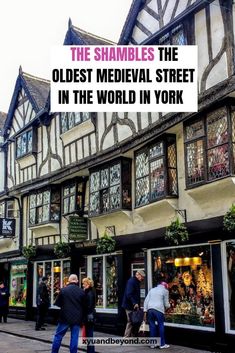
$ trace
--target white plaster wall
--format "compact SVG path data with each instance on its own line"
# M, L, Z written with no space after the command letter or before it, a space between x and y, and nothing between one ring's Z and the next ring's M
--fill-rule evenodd
M94 132L93 135L92 133L90 137L91 147L91 153L92 155L96 153L96 138Z
M84 137L84 158L88 157L89 155L89 142L88 137Z
M71 163L77 162L76 161L76 156L75 143L73 143L73 145L72 143L70 147L71 153Z
M140 43L149 37L137 27L135 27L133 31L133 32L132 36L137 43ZM141 18L140 21L141 23Z
M78 140L77 143L77 155L78 153L77 159L78 161L83 158L82 144L82 140Z
M188 0L180 0L179 3L175 16L175 17L186 9Z
M119 142L124 140L132 136L132 132L129 126L125 125L121 125L120 124L116 125L118 126L118 140Z
M215 57L219 51L221 47L222 41L225 35L224 30L223 22L220 7L219 2L220 1L216 0L210 5L211 21L211 31L213 39L212 44L213 57Z
M227 69L227 65L226 54L224 53L220 60L213 68L210 72L207 79L206 85L206 89L207 89L215 85L224 80L228 77L227 73L228 73Z
M114 142L113 129L111 129L109 133L106 136L104 140L103 146L103 150L104 150L110 147L114 146Z

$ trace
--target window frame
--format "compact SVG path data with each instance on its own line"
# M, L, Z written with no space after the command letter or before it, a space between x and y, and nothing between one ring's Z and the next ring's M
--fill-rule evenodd
M22 158L33 154L36 153L36 131L34 127L30 127L17 135L15 141L16 148L15 149L15 156L16 160L20 159ZM30 131L32 135L32 149L30 150L28 150L28 140L27 143L26 148L26 152L20 155L17 154L18 150L17 146L17 142L19 138L23 138L21 137L26 134L27 134L27 136Z
M177 158L177 154L176 135L172 134L165 134L159 138L153 141L135 152L134 157L134 179L135 183L134 187L135 195L135 209L157 202L168 197L177 198L178 196L178 175ZM164 180L164 195L155 199L151 199L151 163L160 159L163 158ZM169 192L170 187L169 186L169 169L173 169L168 166L168 162L167 149L171 144L175 145L176 163L176 168L175 166L176 173L177 195L171 195ZM144 179L142 178L148 177L149 185L149 191L148 202L138 205L136 204L137 198L137 180ZM136 157L140 154L146 151L148 152L148 163L149 169L148 167L149 173L145 176L141 176L143 177L136 178ZM154 157L149 159L150 149L158 143L162 143L163 145L163 154ZM172 144L170 142L172 138Z
M91 113L83 112L63 112L61 113L60 114L60 133L61 135L69 131L75 127L81 124L90 119L91 119ZM71 116L72 114L74 121L74 123L72 127L69 127L69 119ZM66 130L64 131L63 132L62 119L65 118L66 118ZM79 122L75 123L76 114L80 114L81 119ZM87 119L85 114L89 114Z
M235 145L235 138L233 142L232 116L233 112L235 115L235 103L233 100L233 104L225 102L224 103L214 107L213 110L208 110L203 114L201 114L195 118L190 121L189 120L185 122L183 127L184 131L184 147L185 169L185 181L186 189L190 189L204 185L226 178L235 174L234 167L235 161L234 163L235 153L233 157L233 145ZM205 179L201 181L192 183L189 182L188 166L187 153L187 146L200 140L202 140L203 148L203 163L205 174ZM208 117L220 110L224 109L226 110L227 126L227 132L228 138L227 142L223 142L212 146L208 146L208 126L207 121ZM228 151L229 173L223 176L211 179L209 177L208 151L226 145L228 146ZM186 132L187 127L202 120L204 130L204 134L200 136L187 139ZM235 127L235 121L234 123L234 129Z
M28 221L29 227L33 227L45 224L52 223L59 223L61 219L61 190L60 186L51 186L38 190L36 190L38 191L33 193L33 192L29 194L28 201L28 211L29 209L28 217ZM44 206L48 204L49 206L49 217L46 221L38 222L37 217L37 209ZM51 216L51 206L54 205L59 205L60 208L58 220L53 220ZM60 195L60 201L58 202L52 202L52 195L53 191L59 193ZM48 191L50 192L49 203L43 203L43 193L47 191ZM35 223L30 223L30 211L35 208ZM30 207L30 197L35 194L36 199L35 203L36 202L34 207ZM42 194L42 203L39 205L37 205L37 195L40 195L38 194Z
M4 209L3 214L4 212L3 218L15 219L17 217L14 217L15 212L17 212L16 208L15 207L15 200L13 199L7 199L9 200L4 200L0 202L1 205L4 205ZM13 208L8 209L8 204L9 202L13 202ZM8 213L9 211L12 212L13 212L13 217L10 217Z
M62 216L65 216L73 214L77 214L81 216L84 216L85 200L86 186L87 182L87 178L76 178L67 181L63 183L61 191L61 212ZM68 207L68 212L64 212L64 200L71 197L73 194L75 197L74 203L74 207L72 211L71 210L70 212ZM64 191L66 187L70 187L74 184L75 186L75 192L64 196ZM78 196L82 196L82 205L81 209L79 209L77 201ZM82 192L79 192L78 189L79 184L82 184ZM70 202L69 200L69 204L70 206Z
M132 175L131 177L132 171L132 160L128 158L123 157L111 161L108 163L102 165L97 168L90 169L89 182L89 216L92 217L108 214L118 211L123 210L132 210ZM110 188L120 185L120 207L114 209L110 209ZM118 164L120 165L120 183L118 184L110 185L110 168ZM101 205L102 191L108 189L109 211L101 211ZM99 212L90 211L91 199L91 195L95 194L99 192ZM99 187L97 191L91 192L91 178L90 178L92 173L96 173L99 172ZM100 175L102 170L108 169L108 186L104 187L100 186L101 179ZM123 197L123 190L127 185L130 196L130 207L124 206ZM123 173L124 165L123 167L124 162L128 162L129 174L129 182L124 185L123 180L124 178Z

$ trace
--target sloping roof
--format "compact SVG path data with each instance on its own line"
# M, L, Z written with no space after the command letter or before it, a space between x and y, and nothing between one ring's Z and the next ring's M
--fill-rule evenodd
M68 29L65 37L64 44L65 45L115 45L116 43L88 32L85 31L79 28L72 25L71 19L69 19L68 25Z
M37 105L38 111L45 108L46 103L48 98L50 87L50 82L47 80L36 77L26 73L22 72L22 79L24 80L29 92L35 103Z
M21 66L19 69L19 74L17 78L14 90L9 109L5 122L4 127L5 132L11 125L14 114L15 109L18 101L18 95L22 88L25 90L26 94L34 109L36 114L47 107L50 88L50 81L31 75L22 71Z

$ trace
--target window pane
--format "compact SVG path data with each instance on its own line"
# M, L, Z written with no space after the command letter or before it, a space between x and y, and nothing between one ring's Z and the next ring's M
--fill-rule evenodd
M82 113L83 119L83 121L88 120L90 117L90 113L88 112L84 112Z
M71 212L75 211L75 196L76 195L70 197L70 205L69 212Z
M68 213L69 211L69 198L65 198L64 200L63 207L63 211L64 213Z
M82 122L82 114L78 112L76 112L75 114L74 112L75 118L75 124L78 124Z
M58 190L53 190L52 193L51 198L51 202L54 203L60 203L60 191Z
M108 187L109 183L109 170L107 167L106 169L102 169L100 173L100 187L103 188Z
M195 138L200 137L204 135L204 125L203 120L201 120L194 123L189 126L186 127L186 139L189 140Z
M26 305L27 285L27 264L24 264L20 263L22 264L11 265L10 278L10 306L19 307L25 307Z
M42 215L43 213L42 217L42 221L44 222L49 220L49 204L47 204L43 206L42 209Z
M22 155L26 154L27 150L27 133L24 133L21 137L21 155Z
M100 203L101 212L107 212L109 209L109 190L107 189L105 189L101 191L100 195L100 199L101 205Z
M43 194L43 203L44 205L50 203L50 191L44 191Z
M68 130L67 123L67 114L65 113L61 113L61 127L62 133L66 132Z
M107 308L117 308L118 306L118 302L117 289L118 291L117 284L117 258L114 256L107 256L106 259L106 290L107 304Z
M52 270L51 266L52 268L52 263L50 262L46 262L45 265L45 276L46 276L48 280L47 283L47 287L49 295L50 301L51 303L51 293L52 277Z
M27 132L27 152L32 152L32 130L31 130Z
M67 113L68 115L68 128L70 129L74 127L74 117L73 113Z
M138 206L146 204L149 202L149 178L147 177L144 178L136 180L136 206Z
M58 221L60 218L60 204L51 204L51 214L50 219L53 221Z
M37 223L41 223L43 219L42 216L43 218L42 213L42 207L39 207L35 210L37 210Z
M187 173L188 183L191 184L199 182L205 180L204 160L203 153L203 140L199 140L195 142L187 145L186 149L187 157Z
M90 194L90 213L94 213L98 214L99 212L99 192L95 192L97 193Z
M149 174L149 161L147 152L143 152L143 153L137 155L136 158L136 178L141 178L139 177L145 176Z
M93 172L95 173L91 173L90 178L90 190L91 192L98 191L99 189L99 182L100 184L99 176L99 172Z
M35 195L30 195L30 202L29 200L30 204L30 208L32 208L36 207L36 195L34 194Z
M157 199L158 198L164 196L165 192L165 188L164 171L164 167L163 160L162 158L150 163L151 183L151 200Z
M40 194L37 194L37 206L38 206L42 205L42 193L38 193Z
M31 224L35 224L36 222L36 209L30 209L29 216L29 223Z
M184 35L183 29L179 29L177 30L173 33L172 34L172 45L185 45L186 43L186 39Z
M17 148L16 152L17 156L18 157L22 155L21 149L22 145L21 136L19 136L16 141Z
M155 278L158 273L163 273L167 279L169 287L169 297L171 306L165 317L167 322L177 324L183 324L208 327L214 327L214 313L213 290L210 246L195 246L194 247L157 250L152 251L152 275L153 285L156 285Z
M110 186L118 184L120 184L121 180L121 176L120 172L121 172L120 164L117 164L111 167L110 168Z
M220 109L220 110L209 115L208 114L207 123L207 144L208 148L222 144L228 142L227 120L226 110L224 109Z
M117 209L121 207L121 194L120 185L117 185L110 188L110 209Z
M55 302L56 298L58 295L60 291L61 285L60 277L61 273L61 261L54 261L54 265L53 270L54 274L53 289L53 303Z
M70 273L70 261L68 260L64 261L63 262L63 280L62 278L63 282L63 287L67 286Z
M227 308L230 321L230 328L231 330L235 330L235 241L231 241L226 243L226 250L227 256L228 262L227 260L228 286L228 297L229 307Z
M178 195L178 191L177 178L177 170L175 169L169 169L168 172L168 177L169 191L169 195L176 196Z
M158 143L152 147L150 148L149 157L151 159L155 157L157 157L163 154L163 144L164 143L160 142Z
M220 178L229 174L230 172L229 167L229 163L228 144L215 148L209 150L207 156L208 154L208 175L210 180Z
M96 307L103 307L104 303L103 302L103 257L98 257L96 258L92 258L92 275L94 282L94 287L96 291Z
M0 217L3 218L5 217L5 202L1 202L0 205Z
M13 200L9 201L7 201L6 204L6 217L9 218L14 218L15 214L14 216L14 204L15 204Z

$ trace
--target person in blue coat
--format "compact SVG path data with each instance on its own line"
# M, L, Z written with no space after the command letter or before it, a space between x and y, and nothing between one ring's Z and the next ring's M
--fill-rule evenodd
M8 288L7 289L2 281L0 283L0 322L2 322L2 317L4 321L5 324L7 321L8 310L9 302L9 296L10 296Z
M122 303L122 306L125 310L127 318L127 322L124 337L131 337L135 336L134 332L134 328L130 320L129 314L134 310L135 310L139 309L140 305L140 282L144 280L145 276L145 272L142 270L138 270L135 275L129 279L126 285L126 286Z
M60 311L59 321L53 341L51 353L58 353L61 345L62 340L68 329L70 328L71 332L70 347L70 353L77 353L79 332L81 324L83 323L84 316L85 300L85 294L83 290L78 286L78 277L74 274L70 274L67 287L62 288L54 304L62 309Z

